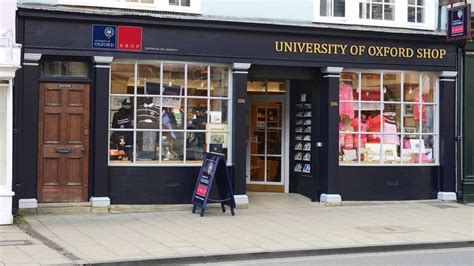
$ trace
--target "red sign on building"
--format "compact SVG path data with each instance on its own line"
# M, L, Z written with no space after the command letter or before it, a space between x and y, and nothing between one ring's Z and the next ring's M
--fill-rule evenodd
M124 26L118 26L118 47L117 45L118 50L139 51L143 50L142 49L142 27Z

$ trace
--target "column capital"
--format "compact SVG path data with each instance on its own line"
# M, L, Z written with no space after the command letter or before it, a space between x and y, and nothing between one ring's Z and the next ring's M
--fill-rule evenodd
M95 67L109 67L113 60L113 57L101 56L94 56L93 59L93 61L95 65Z
M26 66L39 66L39 62L42 56L42 54L36 53L24 53L24 60L23 65Z
M242 74L248 74L248 69L250 68L251 64L252 63L233 63L233 73Z
M458 73L457 71L443 71L439 73L439 77L440 77L439 81L445 81L454 82L456 77L457 77Z
M325 67L327 68L322 68L322 73L329 74L339 74L343 71L343 67Z

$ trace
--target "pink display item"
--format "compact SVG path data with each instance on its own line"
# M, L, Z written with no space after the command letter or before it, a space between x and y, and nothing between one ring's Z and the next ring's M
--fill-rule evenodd
M418 121L420 116L420 104L415 104L413 110L414 119ZM425 105L422 105L421 110L422 114L422 121L425 122L426 120L426 109ZM418 89L415 94L414 101L418 103L420 101ZM423 104L424 102L424 96L422 96L421 101Z
M339 107L339 112L340 116L347 116L352 119L353 117L354 119L354 104L352 103L347 103L342 101L353 101L353 96L352 87L349 86L345 84L340 84L339 91L339 102L340 100Z

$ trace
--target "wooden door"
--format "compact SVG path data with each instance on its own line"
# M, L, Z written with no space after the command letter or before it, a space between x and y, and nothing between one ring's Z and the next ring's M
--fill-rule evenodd
M89 102L90 88L89 84L53 83L41 83L40 87L38 153L38 196L40 202L58 202L87 201L88 188L89 122Z

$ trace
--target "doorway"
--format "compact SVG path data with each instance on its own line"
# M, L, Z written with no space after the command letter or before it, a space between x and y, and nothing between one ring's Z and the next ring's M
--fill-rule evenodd
M38 198L40 202L62 202L87 201L89 170L89 124L90 84L62 83L41 83L40 88L39 117L38 150Z
M285 147L286 131L286 90L287 83L284 81L275 81L266 80L262 81L249 81L247 85L247 92L249 96L248 142L247 163L247 191L273 192L285 192L287 161L287 155Z

